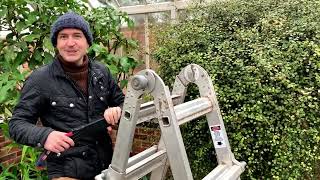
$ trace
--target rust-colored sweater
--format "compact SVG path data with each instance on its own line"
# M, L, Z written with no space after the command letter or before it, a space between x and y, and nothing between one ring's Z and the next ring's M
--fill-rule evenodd
M69 76L78 86L84 95L87 96L88 92L88 57L86 56L84 56L83 64L79 66L78 66L73 63L71 63L64 61L61 55L58 55L58 58L67 76Z

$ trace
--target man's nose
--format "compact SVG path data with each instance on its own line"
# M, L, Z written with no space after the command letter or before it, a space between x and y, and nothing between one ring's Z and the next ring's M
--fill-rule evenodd
M66 45L69 46L74 46L75 44L75 40L71 37L69 37L66 42Z

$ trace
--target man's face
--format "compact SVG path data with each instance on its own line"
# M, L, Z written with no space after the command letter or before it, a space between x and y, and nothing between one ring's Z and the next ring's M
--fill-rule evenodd
M86 55L89 45L87 41L85 36L81 30L72 28L67 28L62 30L58 33L57 40L57 46L56 46L60 54L66 62L73 63L77 65L82 65L84 55Z

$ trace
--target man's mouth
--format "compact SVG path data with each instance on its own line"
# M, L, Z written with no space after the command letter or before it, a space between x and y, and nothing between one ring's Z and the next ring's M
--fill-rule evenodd
M67 50L66 53L69 54L74 54L78 52L75 50Z

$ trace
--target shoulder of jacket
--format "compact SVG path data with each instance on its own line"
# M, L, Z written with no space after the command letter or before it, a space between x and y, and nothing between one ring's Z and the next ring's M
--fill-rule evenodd
M106 67L104 64L96 60L91 60L92 67L95 68L100 68L98 69L102 68L100 69L105 69Z
M96 60L92 61L91 60L92 67L94 71L99 71L105 74L106 72L106 74L110 74L110 71L106 65Z
M31 74L27 77L26 81L32 83L37 83L41 81L42 83L46 78L47 80L47 78L49 74L49 67L50 67L52 63L48 63L50 64L47 64L33 70Z

